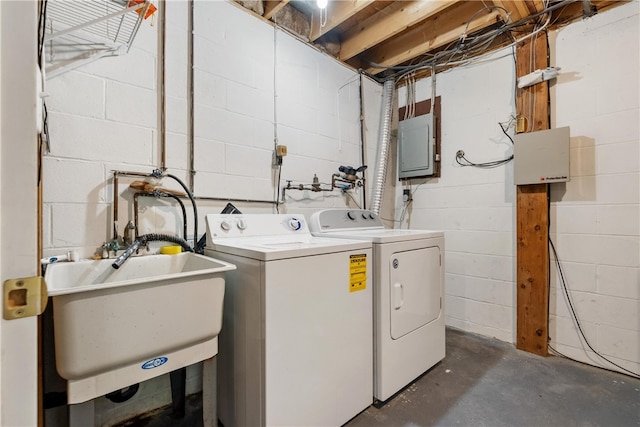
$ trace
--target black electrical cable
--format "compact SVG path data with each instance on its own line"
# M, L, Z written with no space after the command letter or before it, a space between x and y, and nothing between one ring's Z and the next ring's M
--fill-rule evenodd
M514 144L514 140L512 138L507 132L502 123L498 123L502 131L507 137L511 142L513 144Z
M549 244L552 250L555 259L555 263L561 279L561 286L565 295L570 312L582 339L583 339L588 348L597 356L631 376L636 378L640 378L640 374L634 372L625 368L609 359L596 350L591 344L587 338L577 317L577 315L567 287L563 269L560 263L557 252L552 240L549 235ZM566 357L553 348L548 344L549 348L560 355ZM597 367L614 372L619 372L603 367Z
M470 167L485 168L485 169L498 167L506 164L510 162L514 158L513 154L508 157L504 159L497 160L488 162L476 163L471 161L465 157L464 151L460 150L456 153L455 160L461 166L466 167ZM503 133L505 134L512 144L514 144L514 140L512 138L507 132L503 125L499 122L498 124Z
M548 241L554 256L556 267L559 273L561 281L561 286L565 295L572 317L583 340L590 350L599 357L607 362L625 372L622 372L600 366L594 366L597 368L616 373L626 374L636 378L640 378L639 374L629 370L610 360L599 352L591 345L586 336L579 321L570 296L561 264L557 252L550 235L550 222L551 224L550 207L551 203L549 191L547 191L548 235ZM565 355L551 346L550 342L551 338L548 338L549 342L547 344L548 348L559 356L578 363L585 363ZM550 270L549 268L547 282L548 286L547 299L547 313L549 313L550 301ZM549 329L549 316L547 316L547 332ZM548 257L548 262L551 263L551 255L549 252Z
M38 65L41 66L42 64L42 57L44 49L44 41L46 30L47 8L48 4L48 0L42 0L39 18L38 27L38 50L37 54L38 60Z
M43 68L44 61L43 59L44 51L47 13L48 0L42 0L38 26L38 49L37 54L38 66L43 74L45 70ZM46 103L43 98L41 101L43 106L42 117L42 127L41 138L46 148L45 152L49 152L50 148L49 142L50 140L48 125L48 112Z
M498 167L506 164L513 160L514 156L512 155L504 159L494 161L479 163L472 162L466 158L463 152L459 151L456 155L456 161L460 166L467 167L471 167L482 168L486 169Z

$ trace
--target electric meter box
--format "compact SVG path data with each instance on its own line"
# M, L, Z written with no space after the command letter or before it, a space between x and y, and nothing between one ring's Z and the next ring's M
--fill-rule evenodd
M432 125L433 118L432 114L427 114L399 121L398 128L398 175L399 179L418 177L429 176L434 174L434 153L435 149L433 140Z
M570 132L569 126L555 129L516 134L514 138L514 185L540 184L545 183L566 182L570 180L569 160L570 156L569 146Z

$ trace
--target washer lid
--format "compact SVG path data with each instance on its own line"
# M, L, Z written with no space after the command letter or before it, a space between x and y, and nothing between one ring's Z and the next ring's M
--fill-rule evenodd
M318 255L351 251L371 249L372 245L371 241L350 239L340 240L322 237L306 236L302 236L273 237L275 236L230 238L222 239L213 239L212 245L208 245L207 249L224 253L265 261L313 256Z

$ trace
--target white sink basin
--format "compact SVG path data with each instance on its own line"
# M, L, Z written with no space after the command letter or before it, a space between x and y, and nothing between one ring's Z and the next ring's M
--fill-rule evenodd
M68 381L68 403L79 403L124 387L209 358L217 354L217 337L222 325L222 308L224 293L224 272L235 269L234 265L190 252L176 255L154 255L129 258L119 270L111 268L112 260L86 261L50 264L44 277L53 303L56 364L59 374Z

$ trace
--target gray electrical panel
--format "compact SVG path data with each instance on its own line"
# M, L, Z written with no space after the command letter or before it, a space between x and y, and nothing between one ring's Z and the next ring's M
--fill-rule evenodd
M539 184L544 183L565 182L570 180L569 163L569 150L570 130L568 126L555 129L516 134L514 138L514 185Z
M434 153L432 127L433 114L427 114L413 118L399 121L398 130L398 174L400 179L405 178L428 176L434 174Z

